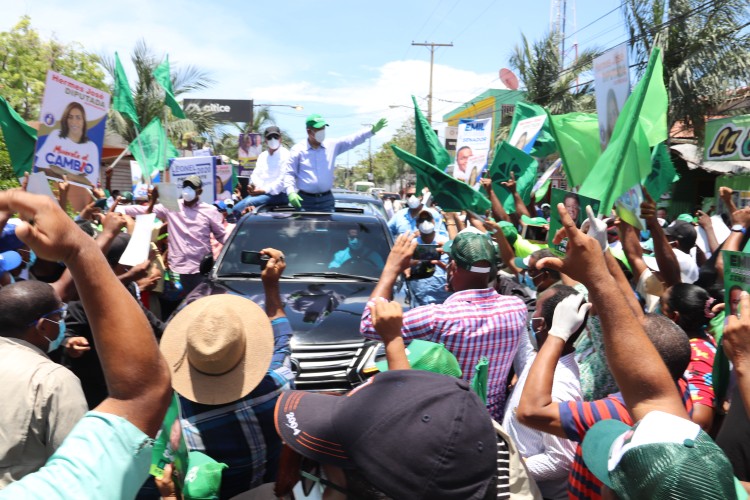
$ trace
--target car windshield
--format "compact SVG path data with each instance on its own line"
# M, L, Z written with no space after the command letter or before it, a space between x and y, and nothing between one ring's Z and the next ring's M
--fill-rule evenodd
M284 273L285 277L318 275L323 278L348 278L359 276L378 279L390 249L389 241L382 225L376 222L363 222L324 220L306 218L297 214L278 214L272 217L256 216L235 228L236 233L228 247L219 265L217 276L248 275L261 272L258 264L246 264L242 262L242 251L257 251L270 247L278 249L285 253L287 267Z

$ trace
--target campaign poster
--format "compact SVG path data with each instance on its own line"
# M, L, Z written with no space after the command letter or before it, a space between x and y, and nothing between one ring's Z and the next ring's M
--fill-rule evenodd
M213 205L215 199L216 169L216 157L190 157L174 158L169 160L170 182L177 185L181 188L184 180L191 175L196 175L201 178L202 184L202 191L200 195L200 200Z
M645 230L646 226L645 222L641 217L640 206L644 199L643 192L639 183L631 188L616 200L615 206L618 217L632 226L640 230Z
M160 479L163 477L165 465L172 463L175 481L178 487L182 488L184 484L188 465L188 458L189 454L185 440L180 417L180 409L178 397L175 392L168 408L162 425L157 434L153 444L151 465L149 471L150 475Z
M550 250L555 254L559 256L565 256L567 245L567 238L563 239L558 245L553 242L555 234L562 228L562 224L560 216L556 208L559 203L563 203L568 213L575 222L576 227L580 229L582 225L587 218L586 210L586 206L591 206L595 214L598 213L600 201L568 191L553 188L551 192L551 199L550 204L552 208L550 212L549 230L547 240Z
M59 178L66 174L69 182L89 186L96 186L99 179L100 162L105 131L106 118L110 103L109 94L50 70L47 74L45 92L42 100L40 122L33 172L44 172L47 176Z
M463 119L459 121L456 148L455 164L453 170L453 176L475 188L479 186L482 176L487 168L492 135L492 118L469 120Z
M710 120L706 123L705 132L704 157L706 161L750 161L750 115L740 115L722 119Z
M231 198L233 190L232 181L232 164L216 164L216 171L215 198L216 201L222 201Z
M594 59L593 63L595 86L595 99L599 122L600 140L602 151L607 147L620 112L630 92L630 86L628 62L627 45L621 44Z
M258 133L239 134L238 153L238 159L241 165L244 165L252 161L254 163L257 158L263 150L262 143L262 135Z
M133 199L140 200L148 199L148 190L149 186L161 181L161 171L155 170L152 174L151 182L149 183L143 174L140 166L136 160L130 160Z
M744 312L739 310L740 296L742 291L750 292L750 254L742 252L727 251L721 251L724 264L724 275L726 314L731 315L737 315Z
M525 153L530 154L536 139L540 132L547 118L546 114L525 119L518 122L508 143L520 150L524 151Z

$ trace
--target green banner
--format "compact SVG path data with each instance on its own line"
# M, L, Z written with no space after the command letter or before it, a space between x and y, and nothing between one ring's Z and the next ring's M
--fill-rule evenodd
M707 121L706 126L704 154L704 159L708 161L750 161L750 115L741 115L732 117Z

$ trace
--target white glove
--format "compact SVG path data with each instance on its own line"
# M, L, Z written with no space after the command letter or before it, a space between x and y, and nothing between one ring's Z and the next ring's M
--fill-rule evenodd
M607 235L607 224L602 220L597 218L592 209L591 206L587 205L586 209L587 215L588 213L589 225L587 235L597 240L601 247L603 252L607 250L608 246Z
M565 342L579 329L586 319L586 315L593 304L584 302L584 296L576 293L564 299L555 307L552 324L548 334L560 338Z

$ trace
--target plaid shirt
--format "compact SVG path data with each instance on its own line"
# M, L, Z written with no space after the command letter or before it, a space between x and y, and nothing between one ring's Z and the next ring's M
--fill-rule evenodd
M221 405L207 405L195 403L180 396L182 424L188 450L197 450L229 466L223 473L220 498L228 498L275 479L282 444L274 425L274 410L277 399L282 392L293 387L293 375L289 368L289 343L292 333L291 327L287 318L279 318L272 322L275 341L274 354L267 374L251 393L237 401Z
M454 293L442 304L432 304L415 308L404 313L402 333L405 340L422 339L444 344L447 349L455 355L459 363L465 380L471 381L477 364L482 357L487 357L489 362L487 396L488 409L495 420L502 421L506 396L506 380L514 357L519 345L520 336L525 334L527 310L523 301L517 297L501 296L492 288L466 290ZM376 340L380 339L373 328L369 304L363 313L360 329L362 336Z

